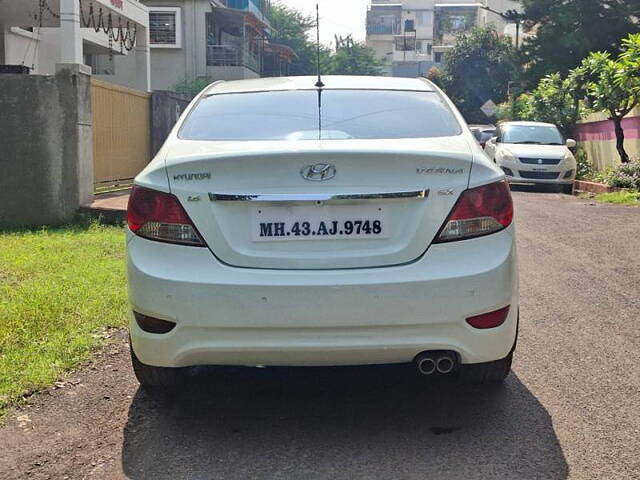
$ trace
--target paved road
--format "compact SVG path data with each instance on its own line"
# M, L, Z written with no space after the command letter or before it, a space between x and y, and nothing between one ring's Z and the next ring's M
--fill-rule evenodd
M63 387L32 397L31 405L15 413L0 431L0 478L81 478L310 479L564 479L640 479L640 342L638 324L640 315L640 209L599 205L560 194L515 192L520 249L522 302L521 333L514 370L504 387L491 391L448 383L424 383L410 371L397 367L302 371L292 370L230 372L218 390L206 386L212 375L204 371L190 390L180 397L153 400L140 391L129 370L126 343L121 333L92 365L71 376Z

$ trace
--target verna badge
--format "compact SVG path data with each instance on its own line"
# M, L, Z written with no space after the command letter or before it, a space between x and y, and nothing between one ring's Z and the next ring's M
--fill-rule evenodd
M337 172L335 166L328 164L320 163L318 164L310 165L306 166L300 171L301 175L305 180L314 181L321 181L328 180L334 178Z

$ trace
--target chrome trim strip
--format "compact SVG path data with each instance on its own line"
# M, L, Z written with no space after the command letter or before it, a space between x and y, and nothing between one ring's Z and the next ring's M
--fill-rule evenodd
M374 193L358 193L336 194L237 194L215 193L209 193L209 200L214 201L243 202L298 202L313 201L352 200L398 199L424 199L428 198L429 190L419 190L415 191L384 192Z

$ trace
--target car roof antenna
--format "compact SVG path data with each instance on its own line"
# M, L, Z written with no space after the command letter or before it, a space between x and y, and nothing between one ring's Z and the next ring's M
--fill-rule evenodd
M317 47L317 75L318 79L315 85L316 88L321 88L325 86L321 78L321 47L320 43L319 14L319 5L317 2L316 7L316 25Z

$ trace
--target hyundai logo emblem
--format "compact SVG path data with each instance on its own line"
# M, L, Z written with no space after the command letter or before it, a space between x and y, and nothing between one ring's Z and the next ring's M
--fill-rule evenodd
M336 174L336 169L334 165L322 163L317 163L319 164L309 165L304 167L300 172L302 177L307 180L312 181L322 181L332 179Z
M538 164L540 164L540 165L544 163L543 160L544 159L538 159Z

